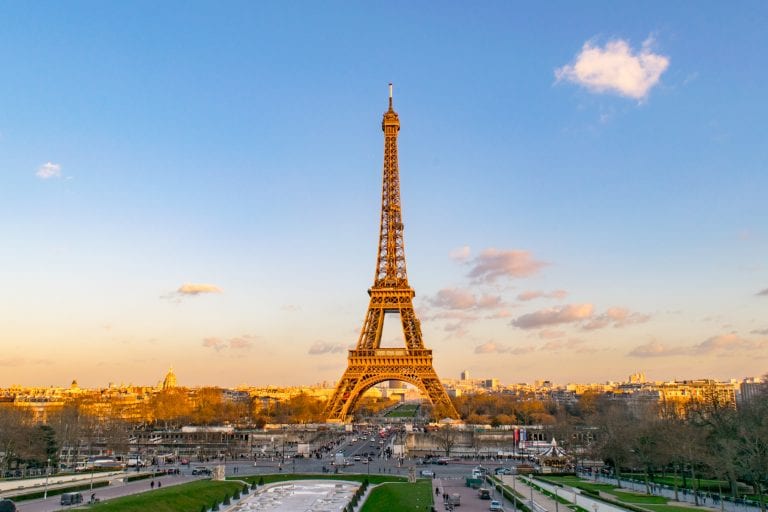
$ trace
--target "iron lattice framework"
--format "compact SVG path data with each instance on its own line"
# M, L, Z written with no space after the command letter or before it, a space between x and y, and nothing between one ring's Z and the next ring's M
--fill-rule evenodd
M389 108L383 117L382 128L384 135L384 158L381 217L377 260L373 286L368 291L370 300L365 320L355 349L349 351L347 368L340 380L325 410L328 421L345 421L364 392L374 385L387 380L400 380L416 386L432 403L439 417L459 418L458 414L439 380L432 363L432 351L424 347L419 320L415 314L412 300L416 293L408 284L406 268L401 207L397 141L400 124L397 113L393 109L390 83ZM380 348L385 315L388 313L400 313L406 348Z

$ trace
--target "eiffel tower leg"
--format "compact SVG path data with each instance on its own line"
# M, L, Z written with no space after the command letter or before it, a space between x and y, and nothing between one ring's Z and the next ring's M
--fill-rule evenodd
M347 412L349 408L350 399L353 397L352 393L358 384L360 379L359 371L351 371L348 367L338 383L333 395L327 404L324 414L328 422L341 422L345 421Z

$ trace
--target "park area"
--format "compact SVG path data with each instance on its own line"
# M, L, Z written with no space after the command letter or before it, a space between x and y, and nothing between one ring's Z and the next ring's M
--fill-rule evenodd
M539 480L560 486L571 487L581 490L587 496L618 505L631 510L644 510L656 512L691 512L697 510L711 510L705 508L677 502L672 499L663 496L636 492L610 483L598 483L574 476L548 476L537 478Z
M372 485L370 493L361 510L365 512L383 512L408 509L425 510L432 505L432 488L430 479L422 479L410 484L402 477L375 475L359 475L275 474L244 478L240 481L229 480L223 481L203 480L161 489L149 494L137 494L91 505L86 508L103 512L145 512L149 510L156 512L207 512L211 510L223 510L235 504L238 499L250 490L275 484L297 482L295 489L272 493L280 496L285 505L278 509L285 512L293 511L291 494L307 496L314 493L322 499L321 493L334 492L339 496L342 490L341 485L325 488L317 482L355 482L357 487ZM310 510L305 501L296 500L296 510ZM351 491L345 498L353 496ZM297 483L307 482L306 486ZM310 481L316 485L308 485Z

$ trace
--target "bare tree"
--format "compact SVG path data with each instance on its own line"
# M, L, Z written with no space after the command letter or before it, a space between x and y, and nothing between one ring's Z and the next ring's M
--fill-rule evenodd
M450 457L450 454L458 439L459 431L451 425L445 425L431 434L439 448L444 451L446 457Z

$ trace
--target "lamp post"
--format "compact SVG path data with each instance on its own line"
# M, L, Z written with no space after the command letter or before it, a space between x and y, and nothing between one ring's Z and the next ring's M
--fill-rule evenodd
M556 486L554 490L555 498L555 504L556 508L555 512L559 512L558 490L558 489Z
M533 485L532 478L529 477L528 483L530 491L530 497L531 505L531 509L533 509L534 500L533 495Z
M44 496L43 500L47 500L48 482L50 470L50 463L51 459L49 457L47 460L45 485Z
M512 484L513 489L512 496L513 511L517 512L516 511L516 503L517 499L516 494L516 488L515 483L516 479L516 475L513 475Z

